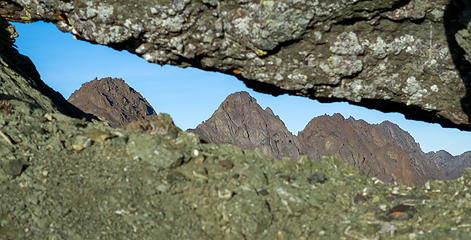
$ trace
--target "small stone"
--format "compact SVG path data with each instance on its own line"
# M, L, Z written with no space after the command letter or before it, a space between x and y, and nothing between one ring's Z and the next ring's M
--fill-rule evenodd
M106 140L111 139L115 137L111 132L107 131L100 130L100 129L93 128L84 133L85 137L87 137L92 140L91 141L102 144L103 145Z
M83 136L82 137L81 135L76 137L73 144L72 143L72 148L77 151L80 151L90 146L91 144L91 139L89 137Z
M269 192L265 189L259 189L261 190L257 191L257 193L263 196L265 196L269 194Z
M52 121L53 120L53 116L51 114L47 113L44 115L44 116L47 121Z
M208 172L206 168L204 167L202 167L197 170L198 171L193 171L193 176L200 179L207 180L208 180Z
M26 169L29 166L25 164L24 164L22 160L15 159L7 162L4 167L7 174L13 177L17 177L21 175Z
M227 170L229 170L233 168L234 166L233 162L230 160L223 160L219 162L219 165Z
M222 199L227 200L231 199L233 195L233 192L229 190L225 189L224 191L219 191L218 189L218 198Z
M325 174L321 172L317 172L313 174L311 174L308 178L308 182L311 184L319 183L323 183L327 180Z
M169 187L170 186L163 184L161 184L157 186L156 189L160 192L164 193L168 191Z
M74 150L79 151L83 150L85 148L82 146L77 144L73 144L72 147Z
M400 220L405 220L409 219L413 217L416 211L414 207L409 205L401 204L400 204L391 208L388 212L389 216L388 215L389 219Z
M380 231L378 232L381 233L386 233L393 232L397 230L397 227L392 224L388 222L382 222Z
M354 203L366 202L367 200L368 199L364 196L360 194L357 194L354 198Z
M425 189L428 191L431 189L430 182L428 181L426 182L425 183Z
M287 233L285 231L279 230L277 233L278 240L279 239L287 239Z

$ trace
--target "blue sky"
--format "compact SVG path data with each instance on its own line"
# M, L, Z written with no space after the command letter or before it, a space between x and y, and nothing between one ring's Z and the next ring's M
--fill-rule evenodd
M404 119L403 114L393 113L385 113L343 103L322 104L316 101L305 98L284 95L276 97L254 92L234 77L214 72L208 72L193 68L184 69L172 66L162 66L148 63L144 60L125 51L119 52L107 47L76 40L69 34L62 33L51 24L41 22L29 24L14 24L19 34L16 44L21 53L31 58L41 75L43 81L67 98L84 83L95 78L112 77L122 78L132 87L143 95L158 112L169 113L175 121L176 125L183 129L193 128L201 122L209 118L226 96L236 91L247 91L254 97L263 108L270 107L285 123L289 130L295 134L303 129L313 117L325 114L341 113L346 118L352 116L357 119L363 119L370 123L378 123L387 120L397 124L413 136L425 152L443 149L455 155L471 150L471 132L466 132L454 129L443 128L438 125Z

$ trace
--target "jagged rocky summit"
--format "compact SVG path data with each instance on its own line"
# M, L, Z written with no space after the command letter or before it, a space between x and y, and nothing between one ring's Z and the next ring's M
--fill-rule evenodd
M465 168L471 167L471 151L466 152L456 156L452 155L446 151L442 150L435 152L431 152L425 153L431 160L435 162L445 170L445 174L443 179L455 179L463 174Z
M333 156L352 165L358 170L368 176L377 178L390 182L396 181L406 184L421 184L430 179L441 179L445 175L443 169L435 161L431 161L422 151L410 134L401 129L397 125L387 121L380 124L369 124L362 120L356 120L352 117L345 119L340 113L329 116L325 115L312 119L303 131L299 132L297 136L291 134L279 117L268 108L264 110L257 104L256 100L246 92L238 92L228 96L211 117L190 131L200 135L203 140L221 144L225 143L237 145L244 149L252 150L258 148L267 154L277 158L287 157L296 159L302 154L306 155L315 160L319 160L324 156Z
M314 118L307 125L304 130L298 133L298 141L303 144L301 147L302 153L307 155L313 159L319 159L323 156L334 156L343 161L347 162L363 173L368 176L375 177L390 182L397 181L406 184L421 184L430 179L441 178L443 174L441 169L433 162L429 160L409 133L403 130L396 125L388 121L383 122L380 124L370 124L362 120L356 120L352 117L345 119L341 114L335 114L331 116L326 115Z
M270 108L262 109L255 99L246 92L238 92L228 96L211 117L190 131L196 133L204 140L221 144L233 144L243 148L253 150L257 148L261 149L264 153L275 158L279 159L283 157L295 158L299 158L299 149L296 137L289 131L279 117L275 115Z
M98 79L96 78L89 82L85 83L69 97L68 101L83 111L99 117L105 120L113 127L122 127L132 121L140 119L145 119L152 116L156 116L155 110L153 108L142 95L129 86L123 79L115 78L106 78Z

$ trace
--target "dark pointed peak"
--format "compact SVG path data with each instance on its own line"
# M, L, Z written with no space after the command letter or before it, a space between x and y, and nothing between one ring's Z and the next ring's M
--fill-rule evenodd
M267 107L266 106L265 111L274 116L275 116L275 115L272 110L271 108Z
M344 116L343 115L339 113L336 113L332 115L332 119L333 118L341 120L345 120Z
M398 125L387 120L386 120L382 122L378 125L380 126L389 127L400 128Z
M248 92L244 91L240 91L240 92L233 93L226 97L226 98L223 103L233 102L248 103L255 103L257 102L256 99L251 96L250 95Z
M435 152L435 151L428 152L427 155L435 155L447 158L455 157L453 155L448 152L444 150L440 150L438 151Z
M267 154L279 159L285 157L297 158L299 155L299 150L295 136L291 134L279 117L274 114L272 110L268 107L264 109L257 103L256 99L252 97L246 92L237 92L228 96L210 118L197 126L192 132L198 134L202 140L219 144L224 143L228 143L237 145L244 149L251 149L260 148Z
M115 78L108 77L99 79L97 78L89 82L85 83L69 97L68 101L83 111L89 113L93 114L107 120L111 126L116 127L123 126L129 122L136 119L141 119L155 115L155 111L151 105L146 100L143 96L133 89L121 78Z

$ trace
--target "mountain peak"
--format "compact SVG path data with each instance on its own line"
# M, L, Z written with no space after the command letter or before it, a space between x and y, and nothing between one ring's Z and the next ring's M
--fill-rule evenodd
M251 96L250 95L248 92L244 91L240 91L240 92L233 93L227 96L225 100L224 100L222 104L235 101L238 102L246 103L257 104L257 103L256 99Z
M342 114L336 113L331 116L325 115L313 118L302 131L295 136L289 132L283 122L268 107L264 110L258 105L256 100L246 92L238 92L228 96L214 114L192 131L199 135L203 139L216 143L227 143L237 145L244 149L252 150L258 148L275 158L287 157L297 159L300 153L307 155L313 160L320 160L323 155L334 156L338 159L349 163L360 171L369 176L374 176L385 181L398 181L405 184L420 184L441 174L440 170L434 162L429 161L413 138L406 132L393 123L386 121L380 124L369 124L363 120L356 120L352 117L345 119Z
M252 150L258 148L268 155L275 157L273 158L292 157L298 158L299 154L296 137L290 133L284 124L273 112L270 108L262 109L258 104L255 98L251 97L247 92L237 92L228 96L210 118L189 131L199 134L201 138L211 142L221 144L226 143L237 145L244 149Z
M302 131L298 133L298 142L301 143L301 153L307 155L312 159L321 159L323 155L334 156L338 159L349 163L363 173L369 176L374 176L385 181L396 181L406 184L420 184L441 174L440 170L436 164L430 162L412 137L406 132L393 123L387 122L380 124L370 124L362 120L356 120L350 116L347 120L340 114L334 114L330 116L325 115L313 118Z
M100 79L96 78L93 80L85 83L69 97L68 101L83 111L100 117L108 122L113 127L121 127L133 120L146 118L150 116L156 116L155 111L145 98L122 80L124 79L107 77Z
M271 108L267 107L265 109L266 112L274 116L275 116L275 115L272 110Z

